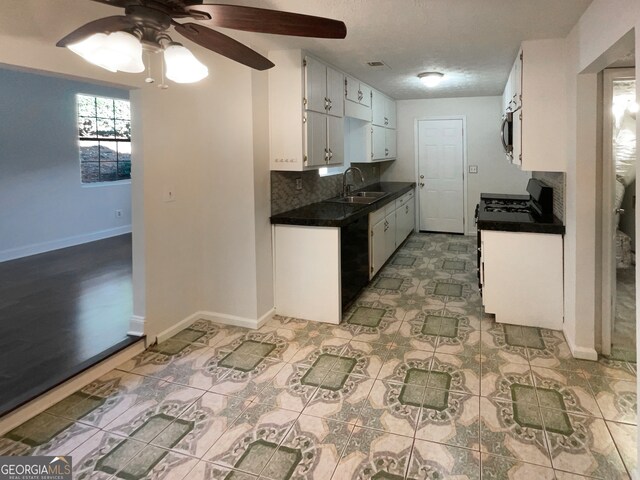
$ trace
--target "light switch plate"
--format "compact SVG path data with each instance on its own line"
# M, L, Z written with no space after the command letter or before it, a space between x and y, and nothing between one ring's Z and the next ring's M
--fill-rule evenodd
M472 174L477 174L478 172L478 166L476 165L469 165L469 173Z

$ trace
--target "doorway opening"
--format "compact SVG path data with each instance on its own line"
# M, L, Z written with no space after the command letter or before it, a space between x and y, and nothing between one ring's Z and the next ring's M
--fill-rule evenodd
M603 187L603 209L602 213L603 245L603 308L602 353L616 359L636 362L636 341L635 254L636 250L635 219L636 177L636 116L637 112L635 68L610 68L603 71L603 169L602 173Z

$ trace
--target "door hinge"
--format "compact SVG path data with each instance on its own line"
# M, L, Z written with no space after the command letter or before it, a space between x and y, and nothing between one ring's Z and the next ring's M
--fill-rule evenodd
M306 106L307 106L308 102L307 98L303 98L303 105Z
M307 155L304 155L303 160L305 166L307 166L308 160L308 159Z
M307 66L307 62L306 58L304 59L303 60L303 66L305 67Z
M523 52L521 52L519 57L521 61L522 59L523 61Z

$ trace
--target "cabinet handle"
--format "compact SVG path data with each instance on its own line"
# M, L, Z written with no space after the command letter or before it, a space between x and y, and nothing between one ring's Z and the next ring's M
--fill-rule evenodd
M405 210L408 215L409 212L409 207L408 205L404 206L406 207Z
M331 149L329 147L328 153L329 151L329 159L332 159L333 155L333 153Z
M385 156L388 156L389 155L389 151L388 148L385 148Z
M324 149L325 155L325 162L327 162L329 158L329 152L327 148Z
M419 182L419 185L422 189L425 185L425 184L421 182L420 184Z

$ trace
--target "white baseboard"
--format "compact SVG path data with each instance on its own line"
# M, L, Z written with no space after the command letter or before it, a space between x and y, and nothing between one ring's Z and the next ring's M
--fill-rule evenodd
M127 333L128 335L137 336L144 336L145 317L134 315L131 316L130 322L129 329Z
M73 236L51 241L34 244L0 251L0 262L7 261L29 256L95 241L129 233L131 233L131 225L127 225L121 227L111 228L87 234Z
M598 354L595 348L583 347L575 345L572 339L565 333L564 336L566 340L573 357L579 359L598 361Z
M145 344L144 340L140 340L72 378L60 385L13 411L1 417L0 418L0 435L2 435L49 408L58 402L119 366L145 350Z
M237 326L252 329L258 329L265 323L275 315L275 308L272 308L259 318L254 319L207 311L199 311L185 318L176 324L160 333L156 337L159 344L192 324L199 319L202 319L226 325Z

